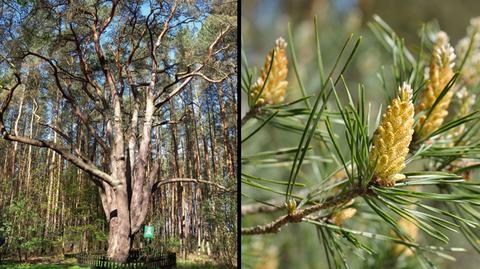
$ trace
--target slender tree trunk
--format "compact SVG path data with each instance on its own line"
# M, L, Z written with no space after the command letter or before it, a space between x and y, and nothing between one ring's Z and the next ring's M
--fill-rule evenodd
M235 177L234 168L235 164L234 162L233 153L230 144L230 140L228 132L228 123L226 114L226 110L224 102L224 96L223 91L221 86L219 85L217 90L218 94L220 110L220 115L222 124L222 128L224 141L224 148L228 174L230 178L234 178Z
M54 187L55 179L55 168L57 153L52 150L52 158L48 168L49 174L49 182L47 196L47 210L46 215L45 226L44 237L48 237L51 221L51 210L53 202ZM59 97L57 93L55 104L53 107L54 123L54 127L57 128L58 118L58 105ZM57 133L53 131L53 142L56 143L57 141Z
M55 183L55 190L54 195L52 208L53 216L53 223L52 227L54 231L57 227L57 222L59 217L58 206L59 202L60 182L61 174L63 167L63 160L60 158L58 158L58 165L56 178Z
M23 103L25 94L25 90L23 88L22 93L20 99L19 107L18 110L18 114L14 124L14 134L17 135L18 135L18 126L20 119L22 115L23 107ZM11 174L13 177L15 174L15 169L16 155L18 146L18 142L14 142L14 146L12 155L12 159Z
M17 189L19 189L19 181L21 180L19 176L15 176L16 157L18 145L18 142L14 142L14 145L11 157L11 166L10 177L6 177L11 179L10 180L11 184L10 193L10 205L13 201L14 196L16 188ZM14 123L14 134L18 136L18 125L22 114L23 108L23 104L25 91L23 88L18 109L18 114L16 119Z
M212 119L213 115L212 117L211 107L207 101L208 111L209 130L210 144L211 152L211 156L213 172L214 177L217 176L218 176L217 171L217 167L215 158L216 144L216 139L214 123L214 119Z
M27 198L29 196L30 188L32 160L32 145L28 145L27 165L26 188L26 194ZM33 138L33 124L34 116L38 108L38 106L35 100L36 99L32 99L32 112L30 120L29 138Z

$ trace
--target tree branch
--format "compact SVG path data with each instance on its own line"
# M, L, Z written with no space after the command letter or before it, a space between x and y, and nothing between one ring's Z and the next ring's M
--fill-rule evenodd
M267 213L273 213L282 210L286 208L284 202L285 201L284 197L279 197L268 200L263 203L254 203L243 205L241 207L241 216L246 216L254 214ZM309 194L311 190L304 189L299 192L295 194L298 196L305 196ZM319 202L319 200L315 200L310 202L306 204L315 204Z
M168 179L162 180L154 184L152 188L152 192L158 188L159 187L166 184L179 183L183 182L186 183L195 183L200 184L198 183L208 184L216 187L222 190L227 191L231 191L231 190L219 184L209 181L200 179L184 178L171 178L173 179Z
M99 31L99 35L101 35L103 32L108 26L112 20L115 14L116 8L119 2L119 0L113 0L112 3L112 7L110 13L108 17L104 22L101 27Z
M260 114L261 114L261 111L259 107L255 107L250 110L242 117L241 122L241 127L243 127L250 119L255 118Z
M337 196L332 196L328 198L322 203L300 210L296 210L292 213L287 215L282 216L270 223L247 228L241 228L241 234L244 235L264 234L268 233L276 233L280 231L280 228L288 223L294 223L301 222L303 218L311 214L319 211L325 209L338 206L347 203L352 199L358 196L362 196L367 194L367 189L352 189Z
M39 125L50 128L51 129L58 134L69 143L72 144L73 144L73 139L58 128L49 124L42 122L38 122Z
M181 91L193 78L193 76L190 76L180 85L167 96L166 99L155 105L155 106L157 109L161 107L166 103L173 97ZM163 91L162 92L163 94Z
M101 179L114 188L118 186L119 182L114 178L106 173L98 169L94 164L89 161L86 161L86 158L81 158L73 154L67 149L66 149L61 146L51 142L39 139L32 139L27 137L21 136L12 135L5 131L3 138L7 140L14 141L34 146L48 148L56 152L68 161L74 164L81 169L88 173ZM0 130L3 126L3 121L0 125Z
M10 103L13 96L15 90L21 83L20 75L17 73L15 73L16 80L16 84L10 89L9 88L9 92L7 95L5 100L2 104L1 108L0 109L0 135L4 135L2 134L6 131L5 130L3 122L3 116Z
M14 141L34 146L48 148L56 152L68 161L72 162L75 165L86 172L92 175L101 179L114 188L120 184L116 179L104 172L98 169L93 163L89 161L85 158L81 158L73 154L68 150L57 144L47 141L39 139L34 139L27 137L23 136L11 135L5 128L3 116L13 96L14 91L21 83L21 79L19 74L15 72L15 76L17 81L15 85L11 88L7 96L0 109L0 135L6 140Z
M162 92L161 92L155 96L155 100L156 100L170 87L176 84L180 81L184 79L186 80L175 89L162 101L155 105L157 109L164 105L166 103L172 98L183 90L184 87L188 85L188 84L195 76L199 76L203 78L205 80L212 83L219 83L228 78L228 75L222 78L218 79L213 79L208 77L202 73L198 72L200 70L205 66L203 65L202 65L195 70L179 78L178 78L173 82L165 86Z
M220 40L225 34L229 32L230 28L230 25L228 25L224 31L220 32L220 33L217 37L211 44L209 47L208 52L208 57L206 58L210 58L213 54L214 56L213 50L216 45L217 45Z
M182 122L186 115L184 114L183 114L180 119L175 121L167 120L162 121L153 125L152 128L154 128L160 126L169 124L173 125L178 124Z
M100 100L103 106L103 109L108 109L108 105L106 100L103 95L102 91L95 81L95 80L92 79L91 75L91 71L88 65L84 59L83 53L81 47L81 43L73 27L72 23L70 23L70 29L74 37L75 42L79 60L81 70L84 75L85 79L88 83L94 87L96 94L94 97L92 93L91 94L87 87L84 88L85 93L95 102L95 106L97 107L97 98Z
M228 75L224 76L223 78L217 79L210 78L205 75L204 74L199 72L197 72L190 74L193 76L199 76L203 78L205 80L212 83L219 83L226 79L227 77L228 79Z
M220 79L213 79L208 77L200 72L207 62L214 54L218 52L213 52L214 47L216 46L224 35L230 31L230 24L224 29L226 30L221 31L214 41L209 45L208 52L207 56L201 65L191 72L189 72L184 75L180 77L176 76L174 81L163 87L162 91L155 96L155 100L159 99L163 93L165 93L167 89L173 86L183 80L185 80L175 89L162 101L155 105L157 109L164 105L166 103L173 97L181 91L195 76L199 76L209 82L214 83L218 83L222 81L228 77L228 75Z
M95 141L97 141L102 148L105 152L109 152L109 149L106 144L104 140L99 136L91 125L87 115L85 115L79 107L74 98L70 93L70 92L64 89L61 84L60 79L58 75L58 69L56 65L52 60L40 54L34 52L28 51L26 56L32 55L37 57L45 61L50 65L53 70L54 74L55 83L57 87L62 94L62 95L68 102L72 106L74 114L79 118L82 123L88 130L90 132L94 135Z

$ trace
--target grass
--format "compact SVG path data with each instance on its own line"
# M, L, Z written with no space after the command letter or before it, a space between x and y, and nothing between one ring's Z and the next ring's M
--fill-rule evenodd
M220 265L216 265L208 262L204 263L201 263L189 261L177 261L177 269L222 269L227 269L230 267Z
M213 269L227 269L232 268L225 265L221 265L213 263L212 258L206 255L202 254L203 255L195 254L189 254L185 261L183 258L177 258L177 264L176 268L179 269Z
M76 265L56 264L37 264L39 265L25 263L19 264L10 263L8 264L0 264L0 269L88 269L91 267L83 267Z
M8 264L0 264L0 269L88 269L91 267L83 267L76 265L54 264L41 264L39 265L23 263L21 264L16 264L10 263ZM227 269L228 267L224 266L214 265L209 263L197 264L199 263L194 263L190 261L184 261L186 262L179 261L176 268L179 269L218 269Z
M84 267L76 265L76 259L74 258L65 259L61 259L50 257L51 258L36 261L31 259L30 263L25 261L24 263L12 261L12 260L0 262L0 269L90 269L90 267Z
M77 265L65 264L36 264L20 263L22 264L14 263L10 263L6 264L0 264L0 269L88 269L91 267L82 267ZM179 260L181 261L177 261L177 269L226 269L229 267L219 265L215 265L211 263L207 262L202 263L190 261L183 261Z
M68 259L56 261L52 263L47 263L43 262L42 264L22 263L9 262L5 261L0 263L0 269L90 269L90 267L83 267L76 265L76 259ZM189 255L187 260L177 259L177 264L176 268L179 269L228 269L229 267L222 265L213 264L211 260L208 256L202 255Z

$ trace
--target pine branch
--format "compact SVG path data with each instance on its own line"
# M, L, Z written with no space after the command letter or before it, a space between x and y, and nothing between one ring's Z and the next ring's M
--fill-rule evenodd
M279 232L281 227L289 223L296 223L300 222L307 216L316 212L329 208L338 206L347 203L354 198L360 196L369 194L368 189L359 188L355 188L357 189L352 189L337 196L332 196L326 199L323 203L319 204L300 210L296 210L292 213L287 215L282 216L270 223L247 228L241 228L241 235L251 235L260 234L275 233Z
M276 197L278 198L273 198L261 203L254 203L243 205L241 207L241 217L255 214L266 213L272 213L276 212L285 208L284 201L285 201L284 197ZM307 189L303 189L305 190L302 190L298 193L295 194L298 196L304 196L308 195L310 191Z
M241 119L241 127L243 127L246 123L247 122L251 119L257 117L260 113L260 109L257 107L255 107L253 108L247 112L245 116Z

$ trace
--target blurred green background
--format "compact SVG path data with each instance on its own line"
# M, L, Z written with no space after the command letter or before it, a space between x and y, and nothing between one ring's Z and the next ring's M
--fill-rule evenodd
M328 72L340 49L350 33L354 33L355 37L362 36L363 40L357 53L345 76L349 86L354 90L359 82L366 86L367 101L372 102L372 111L377 112L380 104L385 104L386 97L394 94L394 87L389 94L383 91L377 74L383 68L388 74L393 58L376 39L367 26L374 14L378 15L392 27L399 36L404 37L407 47L414 53L418 52L420 43L419 32L423 23L431 22L447 32L453 47L466 33L466 29L472 17L480 16L480 1L476 0L451 1L447 0L330 0L258 0L242 1L241 13L242 45L250 67L262 68L267 53L272 48L277 37L284 37L288 43L287 24L291 24L301 77L309 94L315 94L320 88L315 56L315 42L313 16L318 16L320 39L326 72ZM319 242L314 228L307 224L288 225L279 234L271 235L242 237L242 264L251 268L326 268L323 246ZM278 144L282 147L298 147L299 136L273 128L267 127L253 139L242 145L242 157L262 151L278 149ZM468 269L480 268L480 255L472 250L464 238L460 235L449 234L452 239L450 246L460 246L469 248L467 253L453 253L457 261L440 260L440 268L457 268ZM269 178L284 179L288 178L291 166L279 164L275 167L262 167L242 166L242 171L255 175ZM320 164L312 163L305 163L306 168L300 175L301 181L315 186L315 175L326 172L319 171ZM287 93L287 102L301 97L297 81L289 58L289 85ZM265 200L272 197L270 193L264 193L242 184L242 192L252 198ZM255 216L242 219L242 226L264 223L279 215ZM351 254L352 268L366 268L360 260ZM245 97L242 92L242 115L248 110ZM242 196L242 204L252 203L252 199ZM437 244L429 239L421 236L424 243ZM311 143L314 147L320 143Z
M313 17L317 15L320 28L320 36L324 60L327 70L337 55L341 46L350 33L363 36L361 48L355 59L355 64L349 67L348 77L350 81L356 80L374 88L379 84L376 75L382 65L387 68L391 61L391 57L374 37L367 25L371 21L374 14L378 15L392 27L398 35L404 38L407 46L414 51L418 49L420 42L418 33L423 23L431 22L438 23L440 28L448 33L452 46L456 45L459 39L465 36L465 32L471 18L480 15L480 1L472 0L460 0L456 1L446 0L341 0L250 0L242 2L241 13L241 22L242 46L251 66L260 67L264 62L266 53L272 48L276 38L281 36L287 39L287 24L291 23L302 78L309 78L318 74L315 62L315 43L313 25ZM318 87L319 80L308 79L306 88L312 90ZM290 69L290 87L298 87L293 73ZM242 112L246 111L245 103L242 103ZM291 100L299 95L291 95Z

